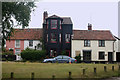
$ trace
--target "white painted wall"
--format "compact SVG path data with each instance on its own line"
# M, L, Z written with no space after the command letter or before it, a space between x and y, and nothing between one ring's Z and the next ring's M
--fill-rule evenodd
M118 52L120 52L120 39L118 42Z
M29 40L24 40L24 50L28 47L32 49L35 49L35 45L36 47L39 42L40 44L40 41L38 40L33 40L33 46L31 48L29 45ZM42 48L39 48L39 50L42 50Z
M73 59L76 55L75 56L75 51L80 51L81 57L82 55L83 56L83 51L84 50L92 50L91 55L91 60L94 61L108 61L108 52L113 52L113 42L115 41L105 41L105 47L99 47L98 42L98 40L93 40L89 41L91 42L91 47L84 47L84 40L72 40L72 47L71 45L72 49L72 55ZM99 60L99 51L104 51L106 56L105 55L105 59L103 60ZM114 52L113 55L113 61L116 61L116 52ZM83 59L84 58L82 56L82 59L83 61Z

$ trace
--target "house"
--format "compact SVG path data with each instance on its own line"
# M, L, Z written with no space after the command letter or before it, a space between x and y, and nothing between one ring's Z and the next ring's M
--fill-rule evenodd
M15 30L11 37L10 36L10 40L6 40L6 48L7 50L12 49L13 49L14 54L16 55L20 54L21 51L26 49L28 47L32 49L36 49L34 48L42 50L40 49L43 49L37 46L40 45L41 45L40 38L41 40L42 36L43 30L39 28L37 29L38 28L34 29L15 29Z
M43 36L45 48L47 50L47 54L50 56L54 56L52 57L60 55L62 52L63 51L65 51L67 56L71 56L71 38L73 25L70 17L60 17L56 15L53 15L48 17L48 13L46 12L44 12L43 15L43 22L44 20L43 25Z
M107 62L105 61L111 62L116 61L116 53L115 42L116 40L112 34L109 30L92 30L92 25L90 24L88 24L88 30L73 30L73 35L71 48L72 50L72 55L73 59L74 57L79 55L80 53L81 59L82 60L85 62L93 62L100 61Z
M115 36L114 36L116 40L115 44L116 54L116 61L119 62L120 62L120 38L119 38Z
M15 55L21 54L20 53L21 51L26 49L28 47L33 49L37 49L41 50L42 48L38 46L42 44L42 42L40 42L40 39L43 39L43 43L47 52L47 55L54 57L62 54L63 50L64 51L66 55L74 58L79 55L81 56L81 60L82 60L85 62L99 62L97 61L108 62L119 61L120 63L120 49L118 44L120 41L120 39L112 35L112 33L108 30L92 30L92 25L90 24L88 24L88 30L73 30L73 25L72 21L70 17L61 17L56 15L48 16L48 13L45 11L43 14L43 29L39 28L32 29L16 29L10 38L10 42L8 39L6 42L6 50L13 49Z

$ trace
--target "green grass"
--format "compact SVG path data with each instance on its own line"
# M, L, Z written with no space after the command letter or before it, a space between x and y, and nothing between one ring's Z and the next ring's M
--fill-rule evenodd
M72 78L103 78L115 76L118 76L118 64L87 64L83 63L79 64L70 64L62 63L58 64L58 63L31 63L25 62L27 63L19 62L2 62L2 77L5 78L10 78L10 73L13 72L14 72L14 78L29 78L31 77L31 73L34 72L35 74L35 78L51 78L53 74L54 76L55 74L55 78L68 78L68 74L70 70L72 73ZM96 76L93 72L93 68L95 67L97 68L97 72ZM107 66L107 72L104 72L104 66ZM85 69L86 69L85 75L82 74L82 70ZM112 71L112 66L114 65L115 67L115 71Z

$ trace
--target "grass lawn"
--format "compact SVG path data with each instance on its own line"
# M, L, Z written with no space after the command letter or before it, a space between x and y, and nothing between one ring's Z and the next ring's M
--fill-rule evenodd
M31 73L34 72L35 74L35 78L51 78L53 74L54 76L55 74L55 78L68 78L68 74L70 70L72 73L72 78L103 78L115 76L118 76L118 64L87 64L83 63L78 64L74 64L58 63L60 64L56 63L32 63L24 62L26 63L20 62L2 62L2 77L5 78L10 78L10 73L13 72L14 72L14 78L29 78L31 77ZM94 66L95 67L97 68L97 74L95 75L93 71ZM104 66L107 66L107 72L104 72ZM115 69L115 71L112 71L112 66L114 65ZM83 75L83 69L86 69L85 75Z

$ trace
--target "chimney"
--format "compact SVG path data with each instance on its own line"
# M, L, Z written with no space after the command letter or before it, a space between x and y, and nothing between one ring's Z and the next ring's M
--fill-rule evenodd
M44 21L48 16L48 15L47 11L44 11L43 16L43 23Z
M88 30L92 30L92 24L89 24L88 22Z

